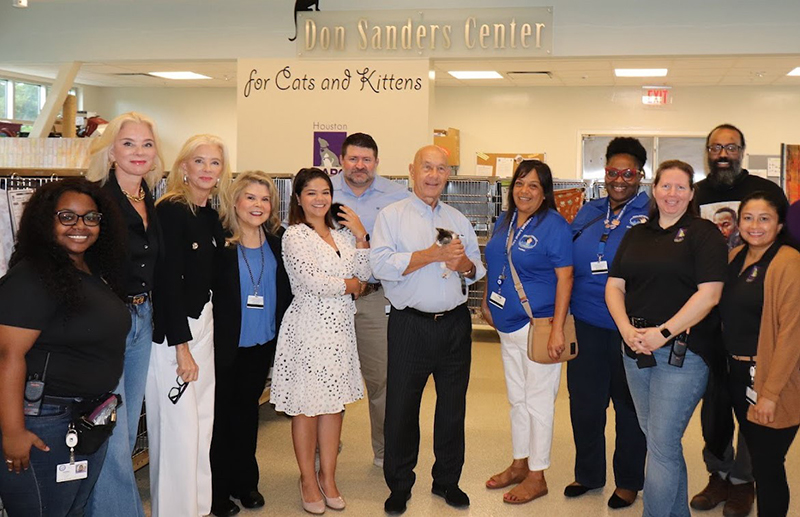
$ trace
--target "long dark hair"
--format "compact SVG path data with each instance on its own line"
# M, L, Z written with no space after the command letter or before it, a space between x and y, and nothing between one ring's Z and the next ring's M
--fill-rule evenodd
M544 198L541 204L531 216L532 217L538 214L545 213L550 209L556 209L556 205L554 195L552 172L549 166L540 160L523 160L518 166L511 179L511 185L508 192L507 204L508 210L504 219L498 231L502 228L507 228L510 223L511 217L517 208L513 195L516 181L527 176L532 171L536 172L544 194Z
M664 171L670 169L677 169L685 173L688 176L690 191L695 192L694 175L693 167L689 164L680 160L668 160L661 163L657 169L653 184L653 190L654 192L660 182ZM649 219L658 221L659 211L655 200L655 196L653 195L650 202ZM699 211L694 196L687 207L687 212L694 217L699 217Z
M98 239L85 253L86 261L93 273L103 278L111 288L122 300L126 297L123 282L124 267L127 257L127 234L118 208L113 200L96 184L85 179L75 177L46 184L38 188L28 202L21 218L16 247L9 262L9 268L24 260L29 263L42 280L48 291L52 293L61 307L68 313L74 313L84 301L81 295L79 272L64 248L56 242L54 232L56 206L61 196L68 192L76 192L91 197L103 215Z
M289 225L299 224L301 223L311 227L307 220L303 209L299 203L299 198L302 191L309 182L318 178L324 179L328 186L333 197L333 186L329 176L319 168L304 168L299 170L294 179L293 186L293 194L290 201L289 214ZM329 210L325 217L325 225L332 229L336 228L335 227L332 216Z
M741 218L744 207L749 202L755 200L762 200L775 210L778 217L778 224L783 225L776 237L776 241L781 245L788 245L798 249L797 244L793 242L789 234L786 222L788 210L788 205L785 199L772 192L766 191L754 191L745 195L742 199L739 206L737 216L737 225L741 225Z

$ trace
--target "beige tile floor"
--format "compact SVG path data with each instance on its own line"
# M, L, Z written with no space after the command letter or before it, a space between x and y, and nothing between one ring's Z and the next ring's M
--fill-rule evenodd
M484 489L484 482L492 474L504 468L511 460L509 421L499 344L494 333L478 330L474 334L473 360L467 407L466 460L460 485L472 499L468 511L449 508L442 499L430 494L432 456L432 431L434 396L432 383L426 388L420 417L422 437L416 485L405 515L409 517L437 515L447 516L550 515L588 517L613 515L618 517L642 515L641 499L628 509L610 511L605 502L613 491L613 478L609 466L608 485L601 491L591 492L578 499L568 500L563 496L563 488L573 480L574 451L570 426L566 377L564 373L556 407L556 418L551 467L546 473L550 494L526 505L514 506L502 503L502 492ZM384 483L381 469L372 466L367 403L363 400L348 406L342 436L344 446L339 459L337 477L339 487L348 504L342 516L383 516L383 502L389 493ZM261 472L260 490L266 498L266 506L256 510L242 510L241 517L302 515L297 486L298 473L290 439L290 420L275 413L269 404L262 407L258 452ZM702 444L698 412L695 413L684 439L684 452L688 465L690 495L700 490L708 480L701 457ZM795 444L786 460L794 498L788 515L800 516L800 447ZM149 513L148 472L144 467L137 474L145 504ZM696 512L696 515L722 516L722 506L708 512ZM610 452L614 437L612 428L606 433ZM339 514L329 509L328 514Z

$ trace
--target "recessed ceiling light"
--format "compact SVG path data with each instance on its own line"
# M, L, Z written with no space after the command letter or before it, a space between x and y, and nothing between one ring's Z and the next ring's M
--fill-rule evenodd
M788 73L787 76L800 76L800 67L797 67Z
M501 79L504 77L496 71L449 71L448 73L452 76L457 79L469 80L474 79Z
M203 75L188 71L176 71L174 72L149 72L148 75L174 80L183 80L212 79L211 77Z
M617 77L663 77L667 76L668 69L664 68L654 69L630 69L618 68L614 70Z

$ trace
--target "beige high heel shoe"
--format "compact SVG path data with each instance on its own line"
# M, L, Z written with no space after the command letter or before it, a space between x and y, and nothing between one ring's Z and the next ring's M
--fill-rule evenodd
M323 489L319 480L319 473L317 473L317 482L324 499L325 505L326 506L334 510L342 510L346 508L346 503L344 499L340 496L332 498L328 497L325 493Z
M319 515L324 514L326 507L326 500L323 492L323 499L319 500L320 501L307 502L304 497L302 483L302 479L299 479L299 488L301 497L301 501L303 509L307 512L311 514Z

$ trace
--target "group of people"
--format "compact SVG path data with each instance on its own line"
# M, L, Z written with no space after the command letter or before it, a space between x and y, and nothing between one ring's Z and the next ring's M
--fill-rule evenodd
M800 348L790 340L800 329L800 256L787 237L789 204L780 188L741 169L745 136L727 123L714 129L707 137L708 178L695 185L693 167L679 160L664 161L656 170L651 198L639 188L648 154L635 138L614 138L606 152L605 197L587 203L570 225L556 210L551 168L540 160L522 160L511 179L507 210L498 219L486 246L484 267L476 234L465 215L440 200L450 173L445 151L433 145L420 148L409 167L412 192L378 175L378 145L367 133L349 134L341 149L342 173L332 178L318 168L301 169L294 179L286 228L279 221L277 191L267 173L247 170L232 180L227 145L214 135L195 135L185 143L168 174L166 194L156 201L151 191L165 171L156 124L143 114L127 113L114 119L93 145L87 178L62 180L38 188L24 212L8 274L0 280L0 437L6 468L0 472L0 495L10 515L144 515L130 461L143 400L146 396L152 516L230 515L263 505L256 454L259 402L273 363L270 403L290 417L302 509L314 515L347 507L335 478L345 406L368 393L373 463L382 468L390 494L383 507L388 514L403 514L411 494L420 444L419 405L430 375L437 387L431 492L459 509L471 504L459 482L464 461L466 400L471 360L471 317L467 306L468 286L486 276L482 314L499 335L511 416L512 463L486 481L487 489L509 488L502 501L518 505L546 495L555 405L572 318L580 351L566 366L576 456L574 481L563 490L570 499L606 485L605 423L608 404L613 400L617 435L613 463L616 488L607 505L627 508L644 490L644 516L690 515L681 437L700 398L710 483L690 504L704 510L726 501L726 515L747 515L757 492L759 515L786 515L789 497L783 461L800 423ZM88 452L80 417L111 393L123 400L107 427L110 437ZM534 321L549 326L547 365L528 360L528 334ZM734 413L741 431L737 456L732 445ZM742 467L746 447L751 451L752 471Z

